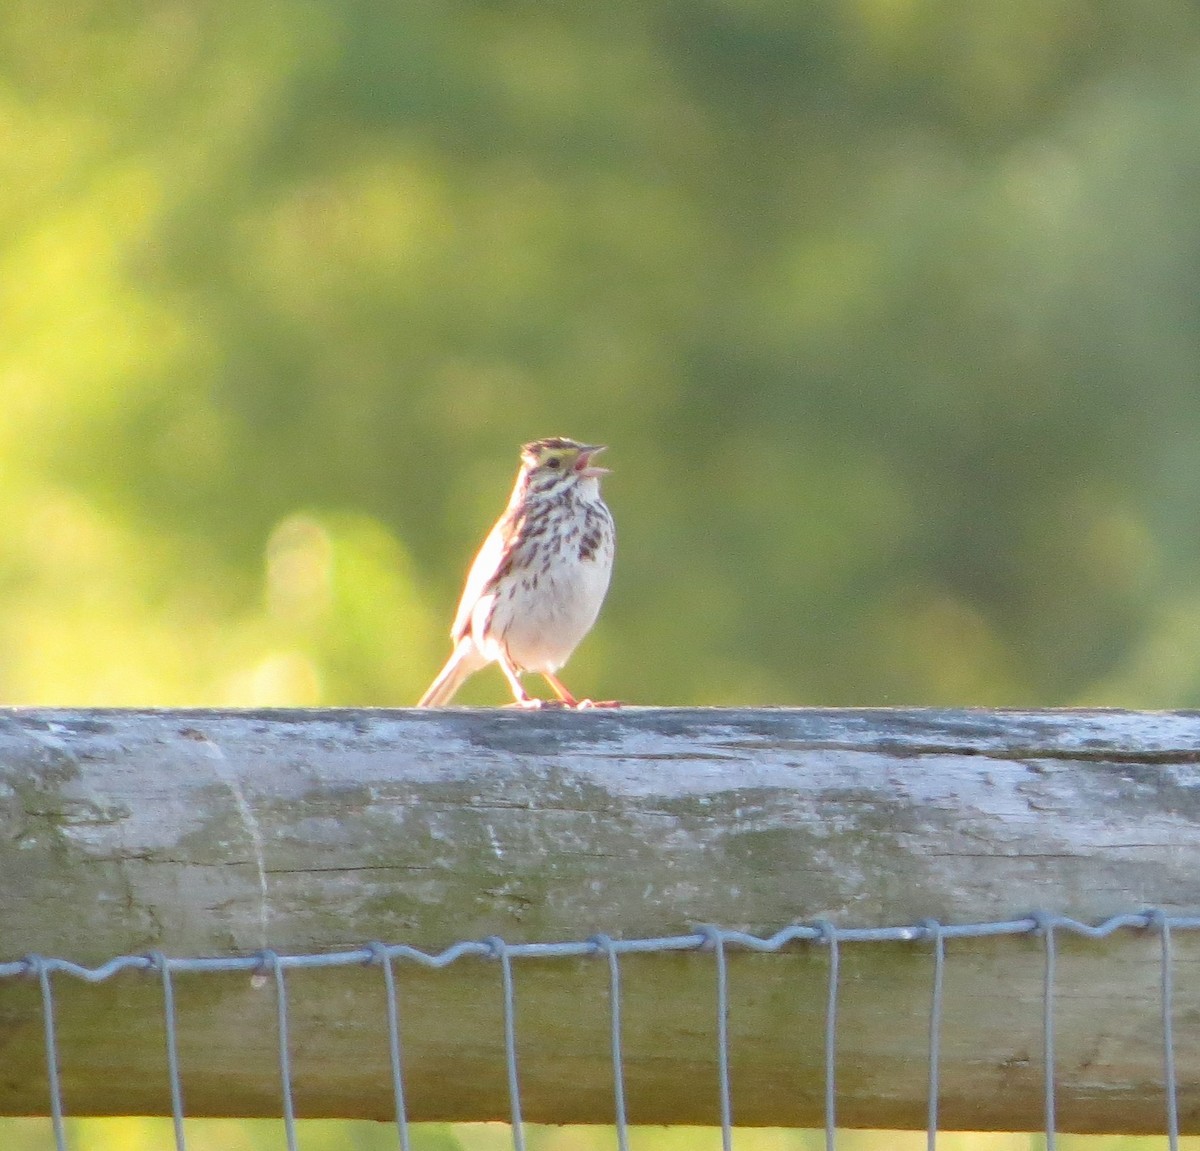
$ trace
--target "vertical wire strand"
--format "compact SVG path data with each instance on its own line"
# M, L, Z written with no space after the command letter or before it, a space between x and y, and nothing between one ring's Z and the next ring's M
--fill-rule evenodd
M525 1151L525 1144L520 1095L515 1029L515 992L511 959L507 944L498 937L491 937L487 942L500 961L502 977L504 1024L504 1040L514 1151Z
M727 961L723 932L716 928L707 928L705 932L711 941L714 953L716 969L718 1062L722 1143L723 1151L732 1151L732 1111L729 1060L728 1015L728 984Z
M609 977L610 1027L610 1044L614 1083L614 1107L618 1151L629 1151L629 1137L625 1090L622 1039L622 1003L619 959L610 937L603 935L595 937L595 943L606 954Z
M1159 931L1162 1061L1169 1151L1179 1151L1178 1084L1174 1033L1173 929L1196 929L1200 921L1188 918L1169 920L1161 910L1109 920L1104 929L1130 925ZM1033 933L1042 933L1044 966L1042 1003L1045 1142L1048 1151L1054 1151L1057 1136L1055 1006L1058 926L1068 933L1099 933L1066 918L1042 914L1033 915ZM53 978L56 972L107 980L110 971L80 969L63 961L30 955L18 966L20 973L35 977L39 987L50 1108L56 1151L67 1151ZM842 935L831 922L815 922L815 942L829 945L828 978L824 1025L824 1106L826 1150L834 1151L836 1139L836 1047L840 984L840 942ZM934 961L928 1036L928 1151L935 1151L940 1101L940 1070L947 930L954 939L962 933L929 920L920 926L932 941ZM741 944L742 936L710 926L702 931L714 950L716 968L717 1028L723 1151L731 1151L732 1131L727 944ZM629 1151L623 1059L620 954L608 936L596 936L590 944L606 953L609 968L610 1028L619 1151ZM493 957L500 959L504 998L504 1037L515 1151L525 1151L516 1048L513 949L498 938L486 941ZM298 1151L290 1050L286 968L278 954L265 949L257 959L260 976L269 968L275 977L279 1060L288 1151ZM171 964L157 951L148 958L161 975L167 1059L177 1151L184 1151L183 1094L178 1054L178 1023ZM377 943L368 948L383 970L389 1017L389 1045L401 1151L411 1151L403 1084L398 996L391 953ZM1006 934L1030 934L1029 920L995 925L1006 929ZM696 935L679 940L650 940L651 944L678 942L694 948ZM146 969L148 957L126 957ZM187 961L175 960L175 970L187 969ZM848 932L848 938L857 941L866 933ZM520 948L521 956L535 950Z
M396 1125L400 1151L411 1151L409 1127L403 1081L403 1071L398 999L391 955L382 944L373 944L371 949L382 970L386 996L389 1046L389 1058L392 1082Z
M289 1017L287 992L284 971L278 954L269 950L262 953L264 962L273 968L276 992L278 1050L285 1134L288 1151L298 1151L293 1093L289 1038Z
M1056 1143L1055 1043L1054 1024L1054 998L1057 948L1054 923L1046 920L1042 925L1044 945L1043 1028L1044 1102L1045 1138L1046 1151L1055 1151Z
M151 961L160 972L162 985L165 1039L174 1137L176 1151L185 1151L184 1117L181 1078L178 1055L177 1022L173 982L168 962L164 954L156 951L150 957Z
M49 965L42 957L33 956L27 960L37 974L41 997L44 1042L52 1125L56 1151L67 1151L58 1055L54 1004Z
M823 934L823 940L829 947L828 985L825 1014L824 1039L824 1110L826 1151L834 1151L836 1144L836 1039L838 998L840 983L840 946L836 928L830 921L821 921L817 925Z
M937 1136L939 1123L941 1030L945 957L945 942L940 923L931 920L925 927L932 935L934 946L934 964L929 1023L928 1056L929 1063L928 1088L927 1151L936 1151Z
M1174 997L1173 993L1172 944L1170 925L1164 913L1158 912L1156 916L1160 930L1161 990L1164 1082L1168 1129L1168 1151L1178 1151L1179 1128L1173 1020Z

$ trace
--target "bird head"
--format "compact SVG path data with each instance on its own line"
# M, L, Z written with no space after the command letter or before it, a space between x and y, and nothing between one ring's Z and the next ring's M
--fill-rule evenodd
M529 486L536 490L544 490L583 479L595 479L607 473L609 469L593 465L592 458L605 449L603 445L585 445L561 436L539 440L523 445L521 452L522 469Z

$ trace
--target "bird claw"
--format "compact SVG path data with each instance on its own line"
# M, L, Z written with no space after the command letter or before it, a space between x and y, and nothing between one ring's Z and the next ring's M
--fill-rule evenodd
M622 701L612 700L604 700L594 701L590 699L577 700L545 699L531 697L516 700L508 706L528 710L570 710L615 709L623 706Z

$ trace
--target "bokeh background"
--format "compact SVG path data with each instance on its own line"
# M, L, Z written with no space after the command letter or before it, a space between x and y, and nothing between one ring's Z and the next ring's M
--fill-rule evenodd
M12 704L409 704L437 670L465 566L507 497L521 440L553 433L607 443L621 547L610 603L567 675L578 691L644 703L1191 705L1200 704L1200 15L1185 1L691 0L484 2L294 0L53 3L11 0L0 28L0 692ZM502 701L504 684L493 668L463 698Z
M447 631L468 559L507 498L520 441L554 433L611 444L606 491L619 526L618 566L606 611L565 675L577 693L662 704L1200 705L1200 14L1188 0L536 0L146 0L8 0L0 26L0 699L7 704L405 705L416 699L448 651ZM504 683L494 671L475 677L463 702L502 702Z

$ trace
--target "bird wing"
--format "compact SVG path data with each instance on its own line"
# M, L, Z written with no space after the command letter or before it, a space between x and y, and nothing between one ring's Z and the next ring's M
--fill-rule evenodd
M481 597L489 592L496 578L506 565L518 538L523 513L516 514L506 513L495 525L483 543L471 566L451 630L451 636L457 642L470 630L472 614Z

